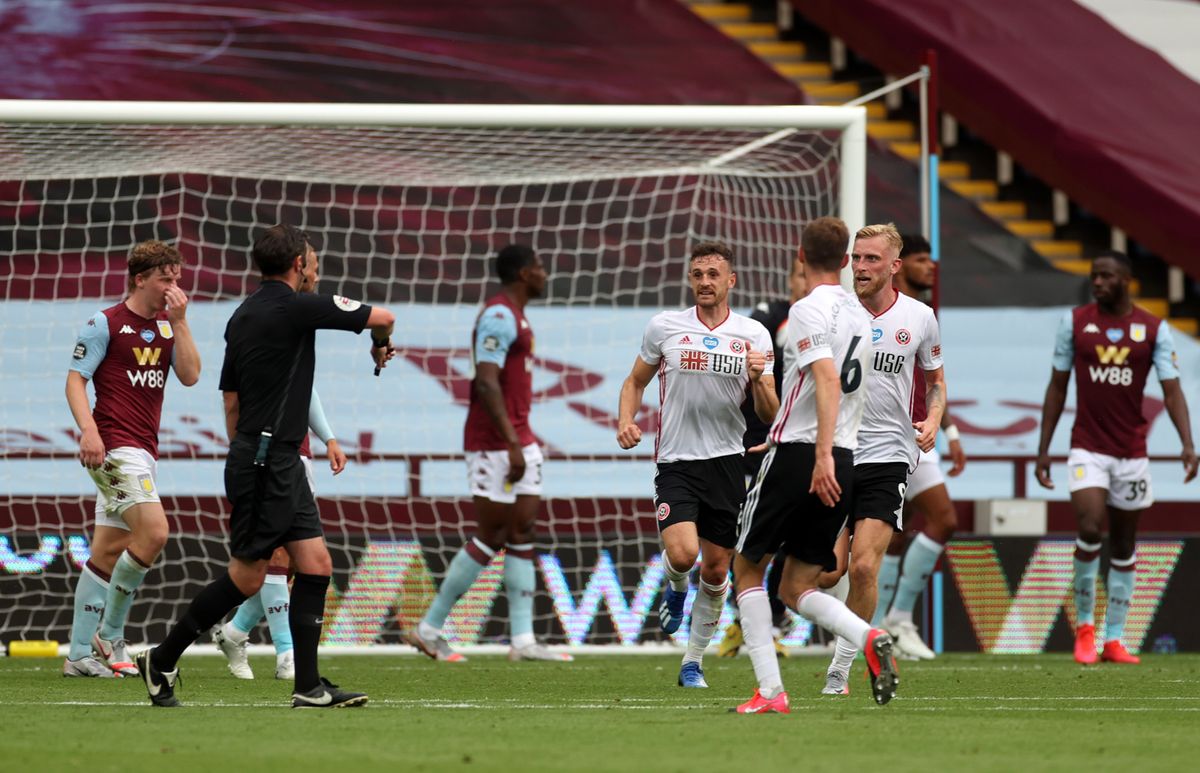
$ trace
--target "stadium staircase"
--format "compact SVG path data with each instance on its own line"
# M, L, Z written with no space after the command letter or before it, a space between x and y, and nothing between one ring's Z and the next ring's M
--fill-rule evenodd
M1085 249L1094 253L1108 246L1109 229L1071 225L1072 208L1064 196L1030 180L1015 180L1019 173L1002 151L988 147L970 147L982 143L966 135L949 116L943 116L943 143L947 150L938 168L941 181L953 192L975 203L978 208L1017 237L1026 240L1030 247L1060 271L1085 277L1090 271L1090 261L1085 258ZM798 87L817 105L840 105L864 94L863 80L884 81L878 71L864 74L845 68L846 53L826 36L817 47L780 28L779 11L794 13L790 3L770 4L705 0L683 0L692 11L741 44ZM869 136L903 158L917 164L920 154L919 130L911 104L906 111L900 93L890 98L867 103ZM1168 267L1162 265L1152 291L1145 292L1137 280L1133 283L1136 303L1158 317L1167 319L1177 329L1195 337L1200 331L1200 321L1194 316L1171 316L1172 305L1166 297Z

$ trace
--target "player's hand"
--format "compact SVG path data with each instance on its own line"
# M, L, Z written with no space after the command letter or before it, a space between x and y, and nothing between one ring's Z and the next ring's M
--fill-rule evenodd
M508 445L509 466L509 470L505 480L511 484L515 484L523 478L526 468L526 464L523 449L519 442Z
M758 381L764 373L766 362L766 356L764 352L753 350L752 346L748 340L745 344L746 350L746 365L749 378L752 382Z
M347 462L347 455L344 453L336 439L330 439L326 444L326 455L329 462L331 470L335 476L345 469Z
M1198 465L1198 459L1193 446L1184 446L1181 456L1185 472L1184 482L1187 483L1194 479L1197 475Z
M374 375L379 376L381 371L395 355L395 348L389 339L387 345L382 347L377 347L372 342L371 355L375 365Z
M166 290L165 295L167 303L167 313L168 321L174 324L184 322L186 318L186 311L188 303L188 298L186 294L176 286L171 286Z
M97 429L93 428L83 432L80 441L80 448L79 457L82 465L89 469L97 469L102 466L106 453L105 448Z
M636 446L641 442L642 434L640 427L634 422L628 422L620 426L617 436L617 440L620 447L627 450Z
M746 449L745 453L749 454L753 454L764 453L768 450L769 446L769 442L763 442L763 443L750 447Z
M965 468L967 461L967 457L963 448L960 440L949 441L949 453L952 462L952 466L948 473L949 477L956 477L962 473Z
M938 428L938 424L927 419L920 422L913 423L913 427L917 430L916 442L920 450L927 453L933 449L935 445Z
M1035 476L1039 484L1044 488L1053 490L1054 486L1050 478L1050 468L1051 462L1048 454L1044 453L1038 455L1035 466Z
M832 507L840 500L841 488L836 478L836 471L834 461L831 453L818 454L815 461L809 493L816 494L825 506Z

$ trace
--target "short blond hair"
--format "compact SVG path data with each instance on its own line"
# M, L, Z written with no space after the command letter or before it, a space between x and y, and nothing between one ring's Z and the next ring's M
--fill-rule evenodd
M866 225L855 233L855 240L879 237L884 237L886 244L895 249L897 257L903 249L903 240L895 224L891 223Z

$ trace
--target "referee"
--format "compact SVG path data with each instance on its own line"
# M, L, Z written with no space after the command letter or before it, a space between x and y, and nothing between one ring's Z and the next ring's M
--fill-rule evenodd
M262 284L233 314L225 331L226 351L220 381L227 410L238 410L237 432L231 444L224 472L226 493L232 505L230 520L230 560L228 572L202 589L160 645L137 655L137 663L154 706L180 706L172 691L178 675L177 663L184 650L263 584L270 555L277 546L286 547L296 570L288 620L295 644L295 683L292 708L357 706L367 703L367 695L343 691L318 675L317 648L322 627L325 597L332 569L317 509L297 452L307 430L307 414L313 384L315 331L323 328L359 333L366 327L372 331L371 355L378 370L393 356L390 336L395 318L391 312L339 296L296 292L306 277L315 281L318 259L303 231L282 223L265 230L254 243L251 256L262 274Z

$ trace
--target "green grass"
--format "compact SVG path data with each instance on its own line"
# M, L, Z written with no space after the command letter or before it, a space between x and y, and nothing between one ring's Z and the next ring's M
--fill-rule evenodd
M971 770L1196 770L1200 751L1200 655L1146 656L1141 667L1077 667L1067 655L1024 657L948 655L931 664L901 664L901 696L884 708L873 705L858 662L849 697L819 697L826 659L814 657L791 658L782 667L794 711L790 716L737 716L726 710L750 696L754 686L749 660L706 659L707 691L685 691L675 686L676 656L586 656L571 664L510 664L501 657L474 657L463 665L440 664L410 656L324 657L324 673L337 684L371 693L369 707L336 711L291 711L288 685L268 678L247 682L231 679L218 657L190 657L182 662L181 710L152 709L139 680L70 680L59 677L61 660L0 659L0 769L8 771L295 771L574 770L726 772L790 770ZM274 658L251 658L257 674L270 676Z

